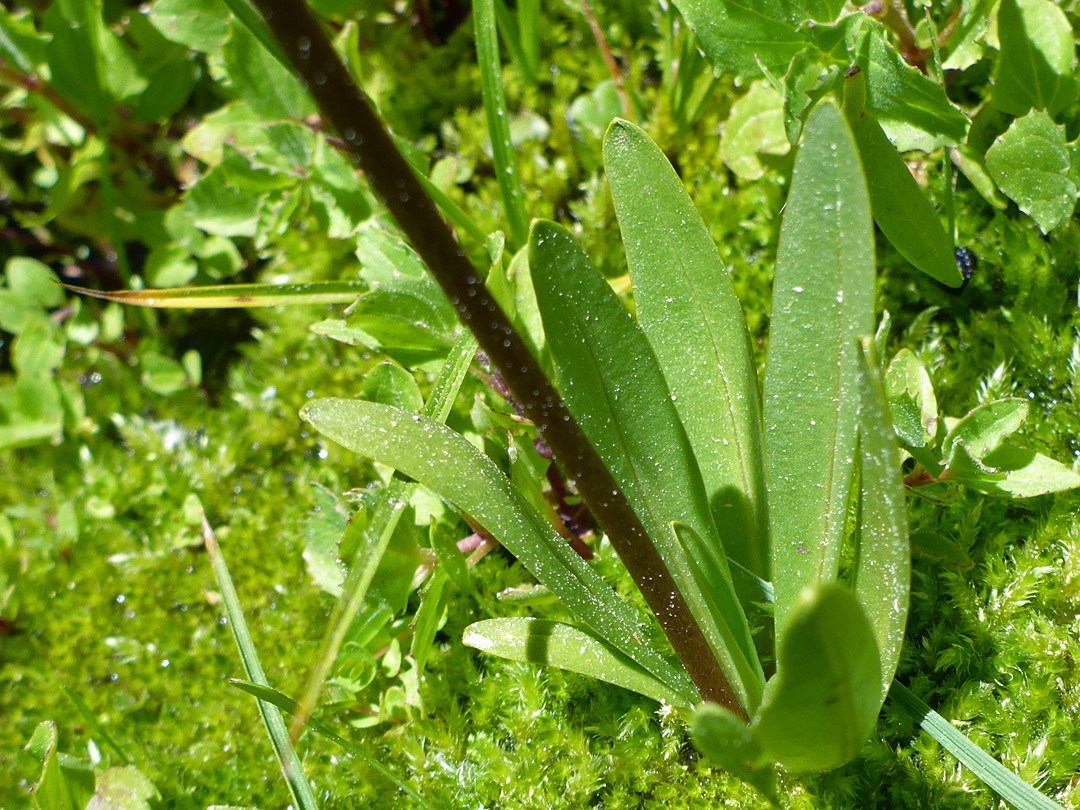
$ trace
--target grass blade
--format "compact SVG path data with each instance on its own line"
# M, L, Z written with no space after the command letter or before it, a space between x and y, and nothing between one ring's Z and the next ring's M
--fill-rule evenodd
M369 289L369 284L359 281L332 281L275 285L258 283L176 288L109 291L94 290L70 285L62 285L65 289L78 294L128 305L158 308L203 309L252 308L295 305L351 303L361 294Z
M567 670L610 683L683 710L689 710L691 705L684 696L653 676L613 647L592 633L565 624L534 618L518 617L489 619L470 624L465 631L462 642L487 654L510 660Z
M349 754L360 760L389 780L421 807L433 810L433 806L425 801L421 795L414 788L377 760L368 755L356 745L332 731L328 726L308 717L304 724L313 731L338 745ZM295 701L273 688L238 679L229 679L230 684L264 702L270 703L286 713L296 716L300 707Z
M509 130L509 123L501 71L498 37L493 0L476 0L473 7L475 26L477 55L480 67L482 92L495 169L509 227L510 242L515 250L526 243L528 236L528 217L525 210L524 195L518 172Z
M529 254L530 268L550 348L566 403L622 488L656 546L744 708L756 707L764 680L746 618L734 590L724 551L717 534L701 475L656 357L644 334L570 234L555 223L539 221L533 225Z
M263 687L269 686L252 639L231 577L212 528L203 513L203 538L225 605L227 617L239 649L242 663L248 680ZM299 758L290 740L281 711L271 703L261 700L257 702L278 761L296 806L302 810L317 810L318 806L302 768Z
M357 550L349 565L349 573L343 586L343 591L328 622L319 656L307 679L291 731L294 742L316 706L319 697L352 625L362 606L369 587L404 510L416 489L416 484L394 475L365 529L357 529L364 523L354 520L347 525L342 543L347 547L355 544ZM443 423L448 415L476 351L477 343L470 333L464 333L458 340L443 366L424 408L424 415ZM361 531L361 537L355 539L351 534Z
M461 435L426 417L408 414L387 406L354 400L324 399L310 402L300 414L327 437L350 450L397 469L435 491L494 536L542 582L549 587L580 620L651 673L694 701L696 692L685 673L675 668L649 644L653 634L641 615L617 595L527 503L493 462Z
M769 579L770 561L762 431L756 372L746 323L728 273L702 219L667 158L642 129L628 122L616 119L609 129L604 141L604 163L627 254L639 323L654 349L697 460L717 528L727 556L764 579Z
M832 101L824 101L810 114L795 163L779 241L764 392L764 418L776 603L776 636L780 639L791 607L803 587L836 578L856 446L858 339L873 332L874 246L869 199L856 145L842 113Z
M1018 810L1063 810L1062 806L1044 795L995 759L953 727L951 723L933 710L899 681L893 681L890 695L919 725L928 734L1004 800Z

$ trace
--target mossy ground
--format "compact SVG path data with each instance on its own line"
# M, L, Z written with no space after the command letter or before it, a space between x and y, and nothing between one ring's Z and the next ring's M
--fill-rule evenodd
M214 595L217 587L184 501L196 492L218 531L270 682L294 694L311 664L331 602L308 580L301 557L312 482L340 491L365 484L370 468L308 434L296 411L313 395L349 396L371 361L306 329L323 312L265 311L253 316L158 314L159 334L141 337L171 356L198 344L208 368L205 388L162 398L143 388L128 345L69 349L62 374L83 386L88 428L60 444L0 453L0 506L15 530L0 556L20 609L0 641L0 808L25 806L41 765L20 751L39 721L56 720L63 751L86 757L90 740L103 747L62 691L82 696L99 722L156 785L167 807L200 808L215 804L285 807L288 798L252 700L225 683L243 672ZM912 522L954 538L976 563L967 572L917 558L907 642L898 677L972 738L1066 806L1080 806L1075 786L1080 768L1080 495L1069 494L1015 502L966 492L947 505L912 499ZM353 732L371 754L413 784L433 807L602 808L763 807L751 790L695 758L681 726L660 721L650 701L579 677L485 658L459 644L463 627L481 614L471 598L456 596L422 687L426 716L407 724ZM1070 463L1080 452L1077 260L1080 232L1074 223L1047 240L1016 209L995 213L961 179L957 202L960 239L980 257L978 273L961 293L940 289L879 242L880 306L894 315L890 352L909 345L929 364L944 412L958 416L987 396L1030 396L1033 410L1023 434L1026 445ZM572 130L564 116L570 101L606 77L583 20L560 10L545 30L544 62L561 68L540 86L524 87L507 71L512 109L533 109L552 125L547 139L523 143L520 158L532 214L576 222L586 247L607 275L620 275L626 267L599 163L599 140ZM734 88L727 86L692 133L674 134L663 94L648 70L654 53L626 34L612 43L640 88L647 129L673 156L734 274L754 336L765 341L771 274L788 163L783 159L759 182L744 185L726 172L718 157L719 128ZM388 118L410 140L434 139L475 171L458 200L487 228L498 224L498 195L486 155L476 70L465 29L441 47L426 46L404 27L383 27L368 64ZM784 784L790 807L992 807L995 796L887 702L876 734L855 762L834 774ZM410 801L376 772L309 733L300 744L306 767L324 807L409 807ZM326 278L350 273L348 250L297 230L263 277ZM479 591L486 596L525 577L507 556L495 553L476 569ZM77 528L58 516L73 503ZM940 307L928 324L919 314Z

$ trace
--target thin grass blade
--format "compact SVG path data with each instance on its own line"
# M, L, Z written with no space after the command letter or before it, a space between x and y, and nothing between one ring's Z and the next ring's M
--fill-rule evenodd
M836 579L856 448L858 339L873 332L874 246L869 197L854 139L841 111L829 100L816 106L805 125L781 228L773 293L772 321L764 387L764 419L776 608L777 639L781 638L791 607L804 587Z
M227 617L239 649L242 663L248 680L262 687L269 686L248 628L235 587L213 530L204 514L202 518L204 542L224 601ZM296 806L302 810L317 810L318 806L297 754L288 734L282 714L274 704L259 699L257 703L280 766Z
M174 288L110 291L94 290L71 285L60 285L77 294L128 305L158 308L199 309L256 308L262 307L351 303L361 294L369 289L369 284L361 281L332 281L275 285L271 284L243 284Z
M433 810L433 806L425 801L415 789L379 762L365 753L356 745L337 734L326 725L309 717L304 723L308 728L336 744L348 753L378 772L394 784L421 807ZM286 695L270 687L238 679L229 679L230 684L262 701L272 704L286 713L295 716L299 707L297 703Z
M497 29L493 0L476 0L473 6L478 61L480 66L482 92L496 175L509 227L511 242L515 250L524 244L528 237L528 218L525 208L524 193L519 176L509 129L509 121L502 78Z

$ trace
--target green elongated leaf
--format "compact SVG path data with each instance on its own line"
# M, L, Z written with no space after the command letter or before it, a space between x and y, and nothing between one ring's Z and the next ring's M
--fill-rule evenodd
M955 424L942 443L942 456L948 466L964 463L958 454L961 452L976 463L982 462L986 455L1001 446L1002 441L1021 427L1026 419L1029 408L1026 399L1011 398L986 403L975 408Z
M299 80L279 57L281 53L279 48L271 48L246 27L234 23L231 34L222 51L231 84L237 94L265 121L289 121L302 120L316 113L315 106ZM243 0L236 0L233 4L247 9L257 23L263 22Z
M730 278L705 225L666 157L640 128L619 119L609 129L604 146L605 167L622 233L633 284L639 323L655 351L678 416L692 445L715 523L727 556L763 579L771 578L762 430L756 371L745 320Z
M361 748L337 734L326 725L308 717L304 724L313 731L334 743L384 776L421 807L432 808L414 788L376 760L365 754ZM299 706L293 699L271 687L237 679L229 679L230 684L264 702L269 703L291 715L297 715Z
M1008 206L1008 201L998 189L984 166L982 157L970 146L966 144L951 150L952 161L988 204L997 209L1004 211Z
M691 705L682 694L658 679L615 648L594 634L565 624L534 618L496 618L473 623L466 628L462 639L464 644L491 655L515 661L559 668L585 675L635 692L682 710L689 710Z
M1070 172L1072 162L1065 140L1065 127L1054 124L1045 111L1035 111L1015 121L988 149L985 158L988 171L998 188L1034 219L1045 234L1064 224L1072 215L1080 190Z
M911 555L905 499L896 434L889 415L884 387L872 351L872 338L864 338L860 355L859 382L860 391L859 444L861 472L855 568L852 579L855 596L868 618L875 637L881 676L881 685L878 707L883 703L895 674L904 638L909 602L911 571Z
M911 534L910 541L913 555L938 560L943 564L951 566L961 570L969 570L974 567L974 562L968 554L955 543L939 533L931 531L918 531Z
M523 189L518 175L515 153L511 140L506 102L502 79L497 30L493 0L475 0L474 9L476 44L486 118L492 149L495 171L514 248L522 246L528 239L528 217L525 210Z
M221 47L228 38L230 17L227 5L216 0L158 0L150 7L148 18L164 37L196 51L209 52Z
M984 492L993 492L1020 498L1032 497L1044 494L1069 490L1080 486L1080 475L1073 469L1044 455L1007 444L1003 445L983 457L983 463L997 472L994 476L966 475L959 476L965 485Z
M820 584L802 591L794 603L778 649L777 674L768 682L761 707L750 728L766 756L793 772L835 769L851 760L873 730L880 707L881 674L874 633L864 611L850 590L837 584Z
M713 703L704 703L695 709L691 725L691 734L695 747L727 771L755 787L775 805L779 807L779 798L776 791L776 774L765 756L760 742L748 725L729 711Z
M952 242L942 226L940 218L893 145L886 136L872 113L866 112L852 126L865 171L874 220L891 244L914 266L939 282L955 288L962 285L963 278L956 264Z
M928 152L945 145L955 145L964 141L968 127L968 118L949 101L942 87L906 62L889 42L883 25L864 17L858 27L852 26L848 46L855 62L866 73L866 108L873 113L898 152L917 150Z
M234 584L212 528L203 513L202 518L203 537L226 610L226 614L240 653L240 657L248 680L262 687L270 687L268 683L248 628ZM257 703L280 766L294 802L302 810L315 810L318 806L297 754L290 739L280 710L273 704L259 699Z
M985 50L983 42L992 19L992 9L996 0L962 0L960 15L947 42L948 54L942 65L942 70L963 70L981 60Z
M765 168L759 156L763 154L776 155L786 154L790 148L784 124L784 97L765 82L755 82L747 93L732 105L731 113L724 125L720 147L722 160L736 175L745 180L757 180L765 174Z
M674 4L693 31L717 74L724 72L749 75L758 73L757 59L768 69L784 69L792 57L805 45L805 38L797 29L804 20L796 16L790 4L776 0L673 0Z
M566 404L630 501L703 631L712 650L744 706L756 707L764 679L746 618L735 593L723 546L717 533L699 468L661 369L645 335L569 233L553 222L535 221L530 240L529 263L549 345ZM687 530L674 532L673 525Z
M374 578L403 512L412 498L416 485L395 474L387 487L380 502L366 522L356 515L346 526L340 545L346 549L354 548L341 595L327 624L319 657L308 676L293 729L293 736L298 737L300 727L314 710L324 685L345 642L347 635L363 605ZM428 399L424 404L423 415L437 422L445 422L477 349L477 342L469 332L459 337L442 368Z
M993 89L993 102L997 108L1011 115L1022 116L1033 108L1044 110L1054 117L1076 98L1079 85L1076 76L1076 54L1072 28L1063 10L1049 0L1001 0L997 21L1000 50Z
M128 305L159 308L199 309L248 308L297 305L351 303L368 288L368 284L357 281L336 281L289 284L242 284L179 288L109 291L94 290L70 285L60 285L65 289L78 294Z
M328 438L355 452L391 466L436 491L460 511L467 514L511 551L538 579L549 587L583 622L654 675L693 700L697 693L685 673L674 668L645 640L652 637L641 616L615 594L543 520L510 485L496 465L459 434L421 415L409 415L383 405L350 400L324 399L310 402L300 414Z
M946 719L932 709L900 682L895 681L890 692L891 697L936 741L970 770L989 787L1017 810L1063 810L1062 806L1045 796L964 736Z
M886 374L885 387L890 412L897 436L910 447L921 448L932 442L937 433L938 423L938 411L936 397L926 368L910 350L905 348L898 352L891 363Z
M873 332L874 248L869 199L854 139L840 110L829 100L820 103L808 119L795 165L781 229L773 294L772 321L764 387L764 416L778 639L782 634L789 612L803 587L836 578L856 443L858 338Z

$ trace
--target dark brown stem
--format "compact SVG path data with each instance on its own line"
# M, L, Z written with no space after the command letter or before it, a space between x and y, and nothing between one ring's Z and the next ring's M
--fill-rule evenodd
M589 0L580 0L582 9L609 73L612 78L616 92L621 102L623 117L633 121L631 101L625 87L624 76L611 50L604 33L593 11Z
M507 386L532 421L610 539L704 699L717 702L745 719L746 715L679 590L632 507L537 362L484 285L484 280L470 261L400 152L363 92L339 58L319 24L302 0L253 0L321 110L322 118L347 141L357 162L486 354L500 371Z

